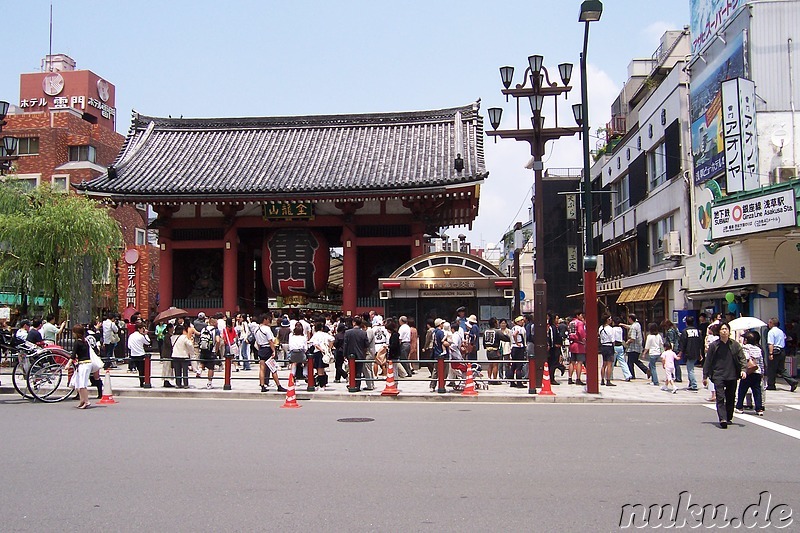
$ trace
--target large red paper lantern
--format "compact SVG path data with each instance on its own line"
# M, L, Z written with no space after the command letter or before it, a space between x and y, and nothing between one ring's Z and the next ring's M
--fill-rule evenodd
M330 252L325 238L317 232L305 229L279 229L269 233L264 241L262 259L263 280L271 296L315 295L326 289L330 268Z

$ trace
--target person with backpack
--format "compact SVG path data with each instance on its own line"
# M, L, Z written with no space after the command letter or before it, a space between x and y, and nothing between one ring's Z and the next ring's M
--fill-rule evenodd
M199 334L200 363L206 367L208 380L206 388L211 390L213 387L212 382L217 361L216 355L218 347L221 342L220 334L217 328L217 319L211 316Z

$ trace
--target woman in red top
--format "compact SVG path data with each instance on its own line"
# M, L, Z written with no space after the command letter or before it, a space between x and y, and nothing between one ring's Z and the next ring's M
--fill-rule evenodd
M238 342L238 336L232 320L226 321L226 326L222 331L221 337L225 347L225 355L232 357L233 367L235 372L239 372L239 366L238 361L240 352Z

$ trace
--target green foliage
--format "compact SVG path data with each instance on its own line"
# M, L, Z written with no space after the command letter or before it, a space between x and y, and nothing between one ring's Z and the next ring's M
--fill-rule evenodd
M125 242L118 224L98 202L79 195L53 191L48 183L28 191L12 178L0 184L0 283L26 289L29 294L43 293L51 302L51 310L58 311L59 300L68 306L73 298L91 298L91 295L73 294L73 287L78 287L82 272L84 256L91 259L93 281L102 281L110 261L116 261Z

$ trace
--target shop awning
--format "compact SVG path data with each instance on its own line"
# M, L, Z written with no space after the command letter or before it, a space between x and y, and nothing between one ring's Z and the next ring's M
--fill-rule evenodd
M622 303L648 301L654 299L661 287L662 282L655 282L653 283L647 284L623 289L620 295L617 299L617 304Z

